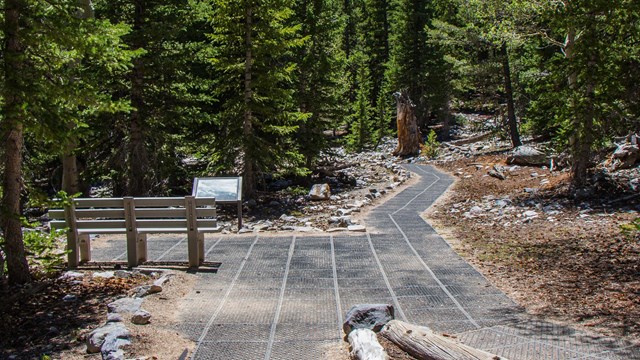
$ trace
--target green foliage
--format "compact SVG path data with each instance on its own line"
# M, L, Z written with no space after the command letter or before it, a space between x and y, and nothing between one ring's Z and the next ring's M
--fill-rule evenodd
M305 166L310 168L320 152L330 146L322 131L338 127L347 110L347 106L342 98L346 90L346 82L342 78L346 61L346 57L340 45L341 35L344 25L344 18L341 14L340 9L341 2L337 0L317 0L313 1L298 1L295 6L295 19L301 23L300 36L306 39L303 45L294 49L296 62L295 75L295 99L302 112L309 114L307 120L300 124L296 137L298 141L301 153L305 159Z
M441 115L446 111L450 91L447 79L449 71L449 65L444 60L443 54L439 44L429 41L428 32L431 23L436 17L438 8L434 2L425 0L397 0L391 12L390 55L386 73L390 88L398 91L404 88L416 106L415 111L419 126L428 124L431 118Z
M640 218L637 218L631 222L630 223L621 225L621 229L626 236L630 238L636 238L640 237Z
M211 56L209 60L217 74L214 92L220 103L220 110L214 118L221 135L213 144L218 150L212 160L219 171L229 172L241 165L243 169L245 191L251 193L257 184L258 174L285 171L297 173L307 172L302 165L304 158L299 152L300 145L295 136L301 125L309 119L309 114L301 111L295 102L294 85L296 65L292 60L294 50L305 44L306 38L300 37L300 26L293 21L292 1L288 0L275 2L247 1L240 5L235 2L224 0L215 0L213 4L211 43Z
M28 228L23 231L24 242L30 267L34 273L39 273L46 276L58 270L64 263L67 252L63 249L64 241L60 241L65 235L65 230L53 230L49 233L37 228L37 223L25 223Z
M429 159L432 159L438 156L440 144L437 139L437 133L432 129L427 137L427 138L421 152L422 156L424 156Z
M371 82L368 68L365 61L367 57L362 52L358 52L352 58L360 65L356 85L356 99L353 105L352 112L349 118L350 131L346 138L347 144L347 148L352 151L362 151L368 145L372 143L374 133L373 108L370 102L370 90Z

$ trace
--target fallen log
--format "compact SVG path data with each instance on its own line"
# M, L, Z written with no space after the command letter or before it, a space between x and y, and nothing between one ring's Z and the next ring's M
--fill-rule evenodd
M352 357L359 360L388 360L388 355L378 341L375 333L369 329L355 329L348 334L348 339L352 349L351 354Z
M454 146L457 146L469 144L477 142L484 140L488 138L494 134L493 132L489 132L485 133L457 140L451 141L443 144Z
M396 320L391 320L383 329L380 333L382 336L398 345L401 349L418 359L425 360L506 360L506 359L484 351L470 347L452 339L438 334L428 328L419 326Z

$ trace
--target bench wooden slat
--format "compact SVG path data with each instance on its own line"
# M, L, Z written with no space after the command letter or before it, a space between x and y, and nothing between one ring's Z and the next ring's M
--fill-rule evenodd
M148 208L138 209L135 210L136 218L186 218L186 212L185 208L175 208L171 209L163 208ZM216 208L197 208L197 213L199 218L208 217L216 217Z
M186 218L186 212L184 208L144 208L135 210L136 218ZM78 219L87 218L124 218L124 209L76 209L76 215ZM216 217L217 213L215 208L198 208L197 211L199 217ZM64 209L53 209L48 211L50 219L64 219Z
M86 208L123 208L123 198L77 198L73 200L77 209ZM184 197L135 197L134 202L136 207L162 207L167 206L184 207ZM215 198L209 197L210 198L203 197L195 199L197 207L208 206L215 206Z

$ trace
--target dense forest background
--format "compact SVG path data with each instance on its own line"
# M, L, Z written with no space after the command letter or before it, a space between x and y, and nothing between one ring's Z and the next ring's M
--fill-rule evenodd
M573 183L578 187L585 184L592 154L610 145L615 137L640 130L640 2L633 0L508 0L232 0L3 0L1 17L3 46L0 71L2 151L2 235L0 257L7 260L9 281L19 283L30 281L23 243L24 210L64 190L67 194L88 193L90 186L105 185L113 196L188 194L193 176L243 175L245 198L251 197L268 176L308 176L332 139L326 132L346 134L341 140L353 152L374 147L395 129L394 91L405 91L415 104L415 113L425 136L435 128L441 140L447 138L457 112L480 112L494 114L514 146L521 145L520 134L550 140L554 146L570 155Z

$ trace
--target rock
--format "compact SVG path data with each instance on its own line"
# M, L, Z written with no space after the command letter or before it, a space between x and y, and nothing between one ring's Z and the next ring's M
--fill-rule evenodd
M249 228L245 227L242 227L238 232L238 234L242 234L249 233L253 232L253 230Z
M256 200L252 199L249 199L249 200L245 202L246 206L250 208L253 208L257 206L257 204Z
M114 272L114 276L117 278L130 278L133 276L132 272L124 270L117 270Z
M625 143L617 148L612 155L610 160L611 166L613 170L626 169L632 168L640 158L640 149L637 144L629 143Z
M347 227L348 231L353 232L366 232L366 227L361 225L350 225Z
M122 298L108 304L108 312L113 313L134 313L139 310L142 304L143 299L139 298Z
M113 271L107 271L103 272L97 272L93 273L93 277L96 278L103 278L107 279L115 277L115 272Z
M73 302L78 300L77 296L73 294L67 294L61 299L65 302Z
M533 211L529 210L531 211L525 211L523 214L523 216L530 219L538 217L538 216L537 212Z
M107 336L112 335L116 338L128 339L130 335L128 330L123 323L119 322L110 322L103 326L93 330L87 337L87 353L96 353L100 352L102 347L106 340Z
M120 349L123 347L131 344L129 330L123 327L122 329L118 329L112 332L108 333L101 347L101 354L103 360L124 360L124 352ZM111 323L114 324L122 324L120 323Z
M328 184L324 183L325 184L316 184L311 187L309 194L311 200L329 200L331 196L331 192L330 188Z
M345 227L338 227L334 228L330 228L325 231L327 232L338 232L347 231L347 228Z
M548 162L547 156L542 152L534 148L529 146L523 145L516 148L512 150L511 155L507 159L507 163L511 164L527 166L541 166L547 164Z
M123 317L120 314L116 313L108 313L107 316L107 323L116 322L121 322L123 321Z
M151 294L158 293L162 291L162 287L154 284L152 285L145 285L139 286L135 288L132 290L133 296L137 298L141 298Z
M138 325L145 325L150 323L151 315L150 313L144 310L140 309L134 313L131 319L131 323Z
M73 271L68 271L66 272L60 276L60 279L75 279L82 278L84 277L84 273L77 272Z
M502 173L494 170L490 170L488 173L489 176L496 178L500 180L506 180L506 176Z
M279 219L286 222L296 222L297 220L297 218L293 216L289 216L285 214L282 214Z
M173 273L167 273L165 274L153 282L154 285L158 286L162 286L169 282L172 277L176 275Z
M337 212L340 216L345 216L350 215L353 211L353 209L338 209Z
M343 331L348 335L353 329L368 329L379 332L386 323L394 319L394 307L389 304L361 304L351 308L346 315L343 325Z

